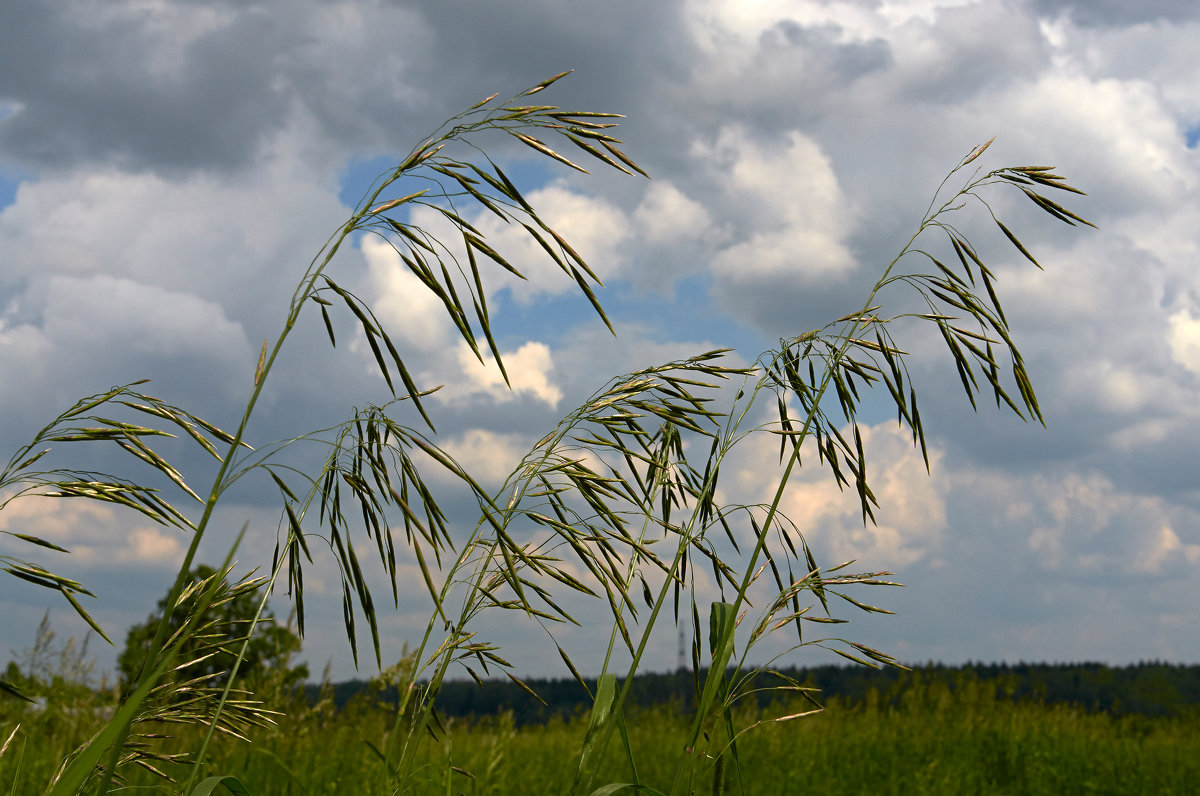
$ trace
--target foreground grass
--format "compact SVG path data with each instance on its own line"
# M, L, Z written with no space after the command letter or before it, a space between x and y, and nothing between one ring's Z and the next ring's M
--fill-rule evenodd
M832 699L824 713L789 722L763 724L738 740L737 761L726 760L726 792L756 794L836 792L846 794L1066 794L1191 793L1200 779L1200 711L1162 718L1089 713L1077 707L1011 701L998 694L995 684L965 679L956 685L913 683L887 693L871 692L863 703L849 704ZM209 773L234 774L257 795L393 793L397 785L384 762L393 718L375 702L362 700L339 712L328 702L312 706L298 704L274 729L258 734L252 745L224 738L209 755ZM584 716L517 728L509 714L475 721L446 719L446 734L426 741L409 792L483 794L562 793L568 789L585 728ZM0 766L0 793L39 793L63 756L100 726L100 718L81 704L50 705L46 710L21 716L22 727ZM661 706L629 715L629 733L639 781L664 790L670 781L672 755L662 754L661 739L677 737L686 719L680 710ZM634 775L619 743L603 768L609 781L631 781ZM170 792L161 779L139 771L128 782L138 793ZM185 727L174 748L195 749L194 730ZM743 726L780 710L760 714L747 710L738 717ZM4 719L5 738L18 718L10 712ZM184 767L166 762L162 769L178 776Z

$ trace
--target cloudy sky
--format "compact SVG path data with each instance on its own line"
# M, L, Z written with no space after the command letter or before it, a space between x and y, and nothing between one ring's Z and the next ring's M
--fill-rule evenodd
M373 304L425 386L446 385L430 404L446 447L492 485L559 419L613 375L718 347L736 348L734 363L752 362L764 348L858 308L874 278L911 235L941 177L975 146L996 136L982 166L1049 164L1090 195L1068 204L1100 229L1072 229L998 198L1045 269L1038 273L988 225L968 226L993 270L1046 417L1045 430L986 406L973 414L946 354L917 328L909 342L930 445L931 477L881 400L867 420L866 449L881 507L878 526L862 527L855 502L819 470L801 473L785 506L821 560L895 572L907 588L870 596L898 613L852 624L847 635L912 662L1200 660L1200 402L1200 60L1200 6L1188 0L665 0L661 2L266 0L8 0L0 17L0 441L5 456L78 397L143 377L154 394L224 426L235 426L250 388L261 340L278 333L295 280L374 177L445 119L496 91L506 97L568 68L576 72L542 95L548 104L626 114L618 135L653 180L596 169L590 177L544 162L510 139L479 142L592 264L607 286L599 293L618 335L609 335L571 285L513 232L478 216L531 278L528 284L487 283L498 342L514 378L512 392L462 350L450 323L384 246L364 237L334 261L334 276ZM115 639L150 612L172 578L187 541L174 530L81 501L21 500L0 513L0 528L43 536L73 551L67 556L0 541L0 552L29 558L86 583L99 597L87 605ZM257 445L339 422L353 406L386 399L386 389L346 317L336 320L347 343L331 352L316 314L307 314L281 360L250 435ZM250 524L241 564L269 563L280 511L267 479L232 492L202 553L216 562L244 522ZM331 659L335 678L351 675L335 572L326 555L307 578L310 631L305 656L317 673ZM0 584L2 655L26 648L47 605L61 635L84 631L66 604L12 578ZM558 656L539 628L498 621L488 627L525 674L561 674ZM409 565L400 608L384 611L385 657L414 641L428 613ZM722 477L758 500L773 471L774 453L760 445ZM605 633L596 625L561 636L584 670L596 671ZM209 463L184 446L167 448L201 491L213 474ZM667 632L650 652L650 668L674 667L676 638ZM84 453L88 466L130 467L125 460ZM819 650L792 658L798 664L830 662Z

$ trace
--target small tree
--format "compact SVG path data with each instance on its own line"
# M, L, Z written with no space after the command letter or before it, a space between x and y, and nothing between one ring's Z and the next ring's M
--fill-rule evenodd
M188 677L203 678L209 684L216 684L231 670L238 651L235 641L244 638L257 613L261 597L259 585L252 589L237 590L229 600L209 611L210 627L203 633L181 637L179 650L180 660L195 661L188 669ZM277 624L272 613L266 611L255 627L242 660L241 671L248 676L270 672L285 685L294 685L306 679L309 673L306 665L291 666L291 660L301 649L301 640L289 627ZM170 593L158 601L156 611L143 622L129 628L125 647L118 659L118 669L124 689L139 678L156 631L164 616L169 613L168 621L171 635L179 633L185 619L194 609L198 593L192 591L170 611ZM205 565L199 565L189 571L188 578L191 583L203 582L217 575L217 570Z

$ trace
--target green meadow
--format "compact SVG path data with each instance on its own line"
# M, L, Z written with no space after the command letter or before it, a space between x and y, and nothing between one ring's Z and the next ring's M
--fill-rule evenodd
M806 701L736 710L738 726L764 722L740 738L723 768L724 793L961 794L1189 794L1200 780L1200 714L1194 705L1177 705L1157 716L1088 709L1084 706L1013 697L1012 682L959 672L949 677L911 677L869 688L857 698L829 697L822 712L781 723L770 718L812 708ZM398 782L383 761L395 732L395 705L368 687L339 709L329 689L312 701L297 694L276 725L256 732L252 743L222 737L208 752L211 766L238 778L253 794L379 794L395 792ZM588 724L585 712L518 726L512 711L475 718L445 716L413 766L405 789L412 793L512 794L568 792ZM38 793L68 753L101 727L113 706L112 695L65 687L63 696L38 709L6 702L3 723L5 738L19 720L24 733L0 762L0 793ZM674 772L674 749L653 750L682 736L689 720L679 704L631 708L626 717L630 748L640 752L633 772L620 744L611 745L599 768L610 782L637 782L664 791ZM129 766L127 785L132 793L170 792L170 784L152 773ZM202 732L193 725L158 728L177 737L162 746L165 753L196 748ZM708 765L698 793L723 792L714 786L715 767ZM187 775L184 765L158 761L163 773L178 779Z

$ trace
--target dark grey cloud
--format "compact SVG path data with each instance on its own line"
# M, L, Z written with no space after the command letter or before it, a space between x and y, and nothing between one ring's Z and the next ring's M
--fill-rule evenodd
M863 42L838 42L845 31L837 25L829 24L806 26L790 19L784 19L761 33L762 61L787 66L787 56L802 58L805 65L821 69L822 73L812 78L814 83L832 82L845 85L865 75L889 67L892 62L890 49L886 41L878 38Z
M17 109L0 124L0 151L5 159L45 169L93 161L169 173L207 168L233 170L267 154L272 135L299 117L312 119L323 142L341 151L405 149L441 119L479 98L480 91L517 91L565 69L576 68L588 78L574 81L573 97L588 106L608 105L650 74L659 82L678 75L686 62L680 50L686 39L676 33L678 7L666 3L621 14L619 8L574 9L531 3L528 8L469 3L367 5L306 3L289 6L287 15L262 2L168 4L149 12L116 5L94 15L71 6L22 2L8 9L0 59L0 96ZM614 58L613 50L632 46L642 58Z
M469 0L454 0L422 7L430 27L440 32L447 59L460 63L459 79L486 76L487 82L522 87L569 68L579 73L572 79L571 98L582 107L616 107L645 94L647 88L684 80L691 65L693 46L683 28L684 4L678 0L652 4L623 0L604 5L564 4L548 0L520 0L507 4L476 3ZM620 111L631 115L641 108L630 108Z
M691 123L725 124L732 118L742 119L763 135L777 135L799 125L809 126L831 113L837 113L838 94L852 87L858 81L880 76L895 60L887 41L877 38L860 41L848 37L839 25L828 23L807 25L788 19L782 19L763 31L753 44L753 50L743 63L732 69L718 59L696 62L692 76L693 84L703 85L704 89L688 99L688 116Z
M272 16L260 10L239 11L206 31L198 19L178 19L179 29L165 29L159 14L112 6L92 14L72 4L17 3L7 8L0 62L0 96L17 104L18 110L0 125L0 143L4 156L38 168L65 168L80 162L105 161L129 168L158 167L174 170L216 165L237 166L256 156L261 138L282 124L287 110L286 97L273 85L275 57L289 45Z
M1125 2L1121 0L1032 0L1032 7L1039 15L1050 16L1067 15L1073 22L1084 26L1107 27L1127 26L1148 23L1178 23L1200 18L1200 8L1188 0L1146 0L1142 2Z

